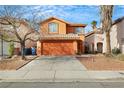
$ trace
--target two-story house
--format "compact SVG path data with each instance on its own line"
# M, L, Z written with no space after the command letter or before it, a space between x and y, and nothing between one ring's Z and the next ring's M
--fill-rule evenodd
M86 45L85 51L93 53L95 51L102 53L106 53L107 49L106 48L106 34L103 30L103 32L99 29L95 31L92 31L86 34L85 37L85 47ZM122 18L119 18L114 21L113 20L112 26L110 32L110 40L111 50L115 48L121 49L120 50L123 55L124 53L124 17L120 17Z
M84 41L85 37L84 32L84 28L87 26L84 24L73 24L60 19L53 17L51 17L45 20L40 23L40 31L39 31L41 35L41 39L37 42L37 55L74 55L78 53L84 53Z

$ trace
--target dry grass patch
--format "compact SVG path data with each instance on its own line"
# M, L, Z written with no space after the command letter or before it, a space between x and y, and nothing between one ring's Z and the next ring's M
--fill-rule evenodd
M86 58L80 57L76 58L89 70L104 70L115 71L124 70L124 61L120 61L116 59L112 58L109 58L104 56L95 56Z
M21 60L21 58L19 55L18 57L12 58L1 60L0 61L0 70L16 70L20 68L28 63L32 60L36 58L36 56L29 56L25 57L28 59L24 60Z

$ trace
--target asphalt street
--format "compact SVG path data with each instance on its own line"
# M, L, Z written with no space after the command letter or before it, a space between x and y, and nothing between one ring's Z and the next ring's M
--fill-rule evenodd
M1 82L0 85L1 88L124 88L124 82Z

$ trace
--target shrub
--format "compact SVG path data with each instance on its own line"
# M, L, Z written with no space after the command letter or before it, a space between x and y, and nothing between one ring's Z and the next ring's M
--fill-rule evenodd
M118 56L117 54L117 59L122 60L120 61L124 61L124 54L119 54Z
M10 43L9 44L9 57L12 57L14 53L14 43L12 42Z
M104 53L103 55L106 57L112 58L116 55Z
M75 53L78 55L79 55L83 54L80 52Z
M94 50L93 54L97 54L99 52L95 51Z
M112 53L116 55L120 54L121 53L119 48L114 48L113 50L112 48Z

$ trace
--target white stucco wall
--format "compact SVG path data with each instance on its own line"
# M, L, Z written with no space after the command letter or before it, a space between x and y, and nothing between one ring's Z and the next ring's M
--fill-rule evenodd
M110 37L111 49L114 49L115 47L120 49L123 54L124 54L124 41L122 40L124 37L124 20L112 26L110 34ZM103 45L103 52L106 52L106 37L104 32L103 37L104 38Z
M9 55L9 53L8 49L9 43L5 42L3 42L3 54L5 55ZM1 38L0 41L0 56L2 51L1 50Z
M94 36L95 38L94 34L91 35L85 38L85 40L88 44L89 46L89 50L91 53L92 49L92 43L94 43Z
M90 47L89 51L92 51L92 44L94 44L94 51L97 51L97 43L100 43L98 42L103 43L103 35L102 34L98 34L96 33L91 35L87 37L85 38L87 39L85 39L87 43L88 43Z
M123 20L120 26L121 30L120 33L121 31L120 35L121 33L121 41L120 39L121 43L121 51L124 55L124 20Z
M103 43L103 35L101 34L96 34L98 33L94 34L95 35L94 42L94 48L96 52L97 50L97 43L100 43L98 42Z
M103 53L107 52L106 51L106 40L105 31L103 34Z
M118 37L117 34L118 36L117 31L117 27L119 26L115 25L113 26L112 26L110 34L110 39L111 45L111 49L112 49L116 48L114 47L119 48L119 43L117 37ZM118 32L119 32L119 31L118 30Z

